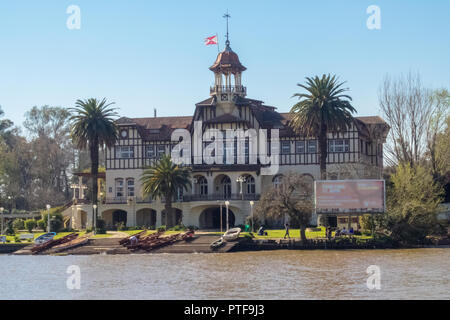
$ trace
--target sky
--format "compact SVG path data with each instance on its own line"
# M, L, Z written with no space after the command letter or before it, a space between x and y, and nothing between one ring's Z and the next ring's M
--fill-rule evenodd
M220 50L224 48L226 25L223 13L230 12L230 47L238 54L242 64L247 67L242 80L249 98L262 100L268 105L277 107L279 112L287 112L296 101L291 95L302 90L295 84L304 82L306 77L329 73L338 75L348 88L359 116L380 115L378 103L378 90L385 75L397 76L411 71L420 73L424 84L432 88L450 87L450 18L450 0L386 0L257 1L251 0L229 1L73 0L9 1L1 0L0 5L0 104L7 117L22 126L25 112L34 106L52 106L73 107L76 100L93 97L106 99L116 103L120 116L135 117L151 117L156 107L158 116L192 115L196 103L209 97L209 86L213 85L214 77L209 68L217 57L217 46L204 46L204 38L218 33ZM370 15L366 11L371 4L380 7L381 25L380 30L369 30L366 23ZM80 29L68 29L67 22L71 14L65 13L71 4L80 7Z

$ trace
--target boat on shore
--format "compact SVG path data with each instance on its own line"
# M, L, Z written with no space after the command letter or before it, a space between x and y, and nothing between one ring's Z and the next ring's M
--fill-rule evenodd
M51 240L56 236L56 233L54 232L50 232L41 235L34 240L35 244L41 244Z
M224 236L223 234L223 239L228 242L237 240L238 239L241 232L241 228L232 228L225 232Z

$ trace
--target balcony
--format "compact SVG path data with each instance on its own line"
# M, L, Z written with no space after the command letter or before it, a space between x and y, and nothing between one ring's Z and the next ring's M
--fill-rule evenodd
M185 202L196 201L215 201L219 200L223 201L228 200L241 200L248 201L252 200L256 201L260 199L260 194L232 194L228 195L220 194L213 194L203 195L197 194L195 195L184 195L183 197L183 201Z
M149 197L144 198L142 197L112 197L110 198L106 198L104 202L106 204L125 204L132 203L133 199L135 202L136 203L151 203L152 201L153 200Z
M210 87L210 94L221 93L227 93L246 94L246 87L242 86L223 86L225 85L219 86L218 85Z

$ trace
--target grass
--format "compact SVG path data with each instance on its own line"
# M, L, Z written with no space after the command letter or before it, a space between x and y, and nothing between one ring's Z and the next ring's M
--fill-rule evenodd
M31 245L35 241L29 242L27 240L23 240L19 242L15 242L15 237L17 236L18 237L22 234L30 234L27 232L16 233L14 236L6 236L6 240L10 243L23 243L25 244L30 243ZM63 232L57 233L55 237L53 238L56 240L73 233L77 233L80 237L86 234L86 231L82 231L80 232ZM90 237L93 238L106 238L111 236L111 234L97 234L97 235ZM34 238L35 239L40 236L46 233L47 232L33 232Z
M285 229L276 229L272 230L268 229L270 230L266 230L268 236L259 236L256 232L252 233L255 239L277 239L284 238L285 233ZM325 238L325 227L320 227L321 231L307 231L306 234L307 239ZM290 238L300 238L300 229L290 229ZM126 231L121 231L131 236L140 232L144 230L124 230ZM56 235L54 239L58 239L72 233L73 232L61 232ZM97 234L91 238L106 238L111 236L111 234ZM363 235L359 236L356 235L352 237L360 239L371 239L372 236ZM185 232L183 231L166 231L165 235L175 234ZM223 234L219 232L208 232L204 234L220 236ZM15 243L14 238L16 236L7 236L7 240L9 240L9 243ZM250 232L241 232L241 237L243 237L250 234ZM36 238L45 232L40 232L38 233L34 233L34 238ZM146 234L151 234L156 232L156 230L148 230ZM81 236L87 232L83 231L81 232L76 232ZM25 240L19 243L29 243ZM16 234L17 237L21 234Z

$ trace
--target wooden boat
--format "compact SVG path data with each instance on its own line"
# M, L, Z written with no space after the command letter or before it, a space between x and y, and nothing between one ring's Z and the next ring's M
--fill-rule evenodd
M166 237L161 237L162 233L155 233L147 236L140 239L137 244L133 245L128 245L127 248L131 250L136 250L140 249L148 251L154 250L161 247L172 244L179 241L187 241L192 240L195 232L190 230L184 233L180 233L171 235Z
M134 235L132 235L128 237L121 239L119 242L120 245L125 245L130 244L130 240L133 236L139 239L140 237L145 236L145 235L147 231L148 230L144 230Z
M75 239L65 243L57 245L51 248L50 251L52 253L60 252L80 246L88 243L89 241L89 237L93 234L91 233L87 234L84 235L84 236L76 238Z
M51 248L58 245L74 240L79 235L76 233L71 233L71 234L56 240L53 239L41 244L36 245L32 248L31 249L32 253L35 254L42 252Z
M234 241L238 239L241 231L241 228L233 228L231 229L230 229L223 235L223 239L228 242L230 241Z
M41 244L53 239L56 235L56 233L54 232L49 232L51 233L46 233L41 235L34 240L35 244Z

